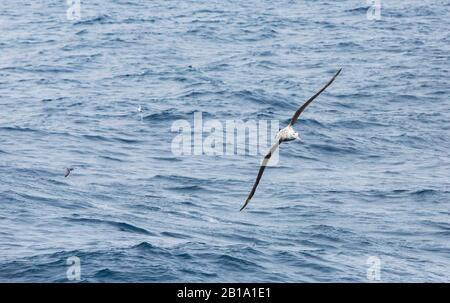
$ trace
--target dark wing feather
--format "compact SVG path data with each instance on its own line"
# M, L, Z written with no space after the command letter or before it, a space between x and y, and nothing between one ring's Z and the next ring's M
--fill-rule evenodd
M264 158L260 168L255 182L251 191L248 196L248 197L245 202L245 203L240 210L241 211L245 208L252 198L255 193L257 187L263 174L266 167L272 155L281 143L281 141L277 141L274 145L273 144L269 151Z
M293 116L291 120L289 125L294 125L297 121L302 112L303 112L308 105L326 89L335 79L340 73L342 69L341 67L329 82L323 87L314 95L305 102L296 112Z

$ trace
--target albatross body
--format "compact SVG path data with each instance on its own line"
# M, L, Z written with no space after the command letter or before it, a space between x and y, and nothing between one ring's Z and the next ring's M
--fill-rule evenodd
M294 130L293 126L297 121L299 117L309 104L323 92L335 79L340 73L342 69L339 69L329 82L325 85L315 94L306 101L294 114L288 126L280 130L276 136L276 142L272 146L269 151L266 155L263 160L260 168L255 182L244 204L240 210L242 211L248 204L252 198L256 191L258 185L266 167L272 155L282 142L292 141L298 139L299 139L299 134Z
M276 136L276 140L282 142L295 140L299 138L299 134L296 132L295 131L291 125L289 125L283 129L280 130Z

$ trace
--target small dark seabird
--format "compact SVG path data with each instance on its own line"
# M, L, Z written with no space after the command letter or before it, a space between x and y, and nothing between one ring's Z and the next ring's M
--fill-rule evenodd
M65 173L64 177L67 178L74 169L75 168L67 168L65 169Z
M240 210L241 211L246 207L252 198L254 194L266 167L272 155L281 143L286 141L290 141L294 140L299 139L299 134L293 129L293 125L297 122L298 118L308 105L326 89L335 79L340 73L342 69L339 69L330 81L323 87L314 95L310 98L296 111L291 120L288 126L280 130L277 135L275 144L271 147L269 151L264 158L261 166L258 173L256 180L250 193L249 194L245 203Z

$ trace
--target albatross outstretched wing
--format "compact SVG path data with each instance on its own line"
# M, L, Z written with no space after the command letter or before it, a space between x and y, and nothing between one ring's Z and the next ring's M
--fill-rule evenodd
M263 174L266 167L272 155L281 143L281 141L278 141L274 144L273 144L269 151L264 158L258 173L256 180L250 193L244 204L240 210L241 211L245 208L252 198L255 193L257 187Z
M289 125L294 125L297 121L299 117L301 114L309 104L325 90L328 86L332 84L332 83L335 79L340 73L342 69L342 68L338 70L331 80L314 95L307 100L295 113L292 118Z

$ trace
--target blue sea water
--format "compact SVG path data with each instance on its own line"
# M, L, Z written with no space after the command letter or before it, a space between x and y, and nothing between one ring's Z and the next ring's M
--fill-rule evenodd
M67 257L76 256L81 260L81 281L185 282L367 282L371 256L380 259L380 279L386 282L450 282L450 90L449 86L450 50L450 5L448 1L381 1L381 20L367 20L367 1L297 1L135 0L81 1L81 20L69 21L66 16L67 4L62 0L21 0L0 2L0 281L67 282ZM171 150L173 122L182 118L192 122L194 112L203 112L204 119L279 119L283 127L300 104L326 82L339 67L344 67L336 82L305 111L296 127L304 140L281 145L279 166L268 168L248 209L239 211L256 177L261 155L207 156L175 156ZM64 179L64 168L71 166L76 168L70 177ZM136 110L140 104L145 110L141 118Z

